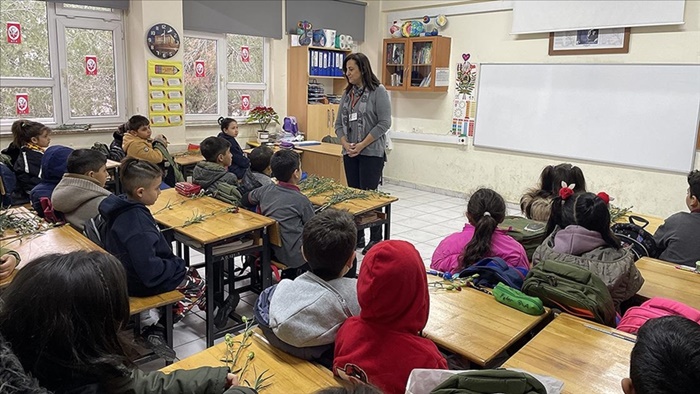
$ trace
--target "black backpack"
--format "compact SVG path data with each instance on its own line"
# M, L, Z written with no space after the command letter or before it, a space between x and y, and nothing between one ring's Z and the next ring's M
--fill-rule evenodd
M611 228L612 232L619 238L623 246L630 246L631 251L634 256L635 261L643 257L649 257L656 258L659 254L658 248L652 234L644 229L649 223L646 219L638 216L629 216L629 223L616 223ZM642 223L641 226L634 221Z

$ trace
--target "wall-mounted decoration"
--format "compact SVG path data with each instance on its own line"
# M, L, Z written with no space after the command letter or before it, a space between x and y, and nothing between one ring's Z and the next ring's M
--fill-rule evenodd
M195 63L195 77L200 78L202 78L206 76L205 60L196 60Z
M93 55L86 55L85 58L85 74L88 75L93 75L93 76L98 74L98 69L97 56Z
M15 95L16 105L16 114L19 115L25 115L30 113L29 106L28 98L28 94L26 93L18 93Z
M630 28L614 28L610 29L591 29L550 33L549 42L549 55L570 55L593 54L616 54L629 52Z
M148 60L148 68L149 116L152 126L157 127L161 127L176 126L182 124L184 119L184 100L183 69L182 62L176 61Z
M393 38L407 37L430 36L438 36L438 29L441 29L445 27L447 23L447 19L445 15L430 16L426 15L422 19L416 20L407 20L401 23L397 21L393 21L392 25L389 28L389 33Z
M21 44L22 40L21 30L21 26L19 22L6 22L6 32L7 42L13 44Z
M174 56L178 52L180 45L180 37L176 30L170 25L164 23L160 23L151 27L147 34L147 45L152 54L157 57L163 59L168 59Z

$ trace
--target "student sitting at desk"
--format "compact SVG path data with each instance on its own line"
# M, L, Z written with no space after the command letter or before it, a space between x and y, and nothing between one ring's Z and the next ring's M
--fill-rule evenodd
M107 158L98 151L90 149L79 149L72 152L67 159L67 171L54 190L51 199L54 209L63 213L67 221L73 226L82 231L85 222L98 214L99 204L112 193L104 187L109 176L106 167Z
M200 185L206 192L210 193L213 197L230 204L236 205L240 205L241 195L238 189L238 180L234 174L228 171L228 167L231 165L232 159L231 153L229 149L230 145L225 139L218 137L208 137L200 143L200 151L205 160L197 163L193 171L192 177L193 183Z
M308 198L301 193L297 185L301 178L302 173L299 154L291 150L281 150L273 154L271 161L272 175L278 179L278 184L273 183L256 189L246 195L243 199L249 205L258 205L262 214L275 220L279 223L282 246L272 245L272 249L277 259L290 268L283 271L282 276L292 279L306 270L307 266L301 252L302 234L303 227L314 215L314 209Z
M547 239L534 251L532 265L534 266L544 261L550 260L575 265L587 270L598 276L606 285L611 294L615 308L619 312L620 303L634 296L644 283L643 277L634 264L634 258L628 249L622 248L620 242L610 229L609 197L604 193L574 193L574 190L565 185L559 190L559 196L553 199L551 216L546 227Z
M31 261L19 273L3 295L3 304L0 310L0 335L6 339L26 372L39 381L40 385L56 393L163 393L167 394L186 393L221 394L228 388L227 394L253 394L254 390L236 387L238 380L226 367L203 367L191 370L176 370L169 374L158 372L142 372L129 361L119 338L119 332L129 322L130 308L124 269L117 259L108 254L99 252L76 251L68 254L50 254Z
M530 267L529 262L523 246L507 234L506 230L500 230L496 227L504 220L506 211L505 201L499 194L490 189L478 189L469 199L466 215L469 223L465 224L462 232L451 234L440 243L433 254L430 267L436 270L444 272L457 273L486 257L500 257L509 265L515 268L522 268L527 272Z
M250 160L245 156L241 147L235 138L238 136L238 124L235 119L221 117L217 120L222 132L218 134L218 137L222 138L230 143L230 152L232 155L232 163L228 170L234 174L235 174L237 179L243 179L246 171L250 166Z
M54 190L66 171L67 165L66 165L68 157L74 149L67 147L58 145L47 148L41 160L41 182L34 187L30 193L30 200L32 207L39 217L44 218L44 210L41 204L41 199L46 198L51 199Z
M659 259L679 264L695 267L696 262L700 260L700 170L693 170L687 177L689 185L686 198L686 204L691 213L681 212L677 213L667 218L654 234L654 238L661 253Z
M149 120L145 117L140 115L135 115L130 118L126 124L127 131L123 137L123 149L127 157L130 157L150 162L158 165L165 174L163 181L167 186L174 187L175 183L182 180L182 175L175 166L167 150L168 143L166 138L162 133L151 139L152 133Z
M248 156L250 160L250 169L255 180L264 186L272 183L270 162L273 154L274 153L272 149L263 145L253 149Z
M528 219L544 222L548 221L551 210L552 199L558 195L562 182L572 185L573 190L578 193L586 191L585 178L580 168L567 163L562 163L555 166L550 165L544 168L541 174L538 187L528 191L521 197L520 206L523 213Z
M415 247L406 241L389 240L378 243L366 254L361 265L357 286L358 299L361 309L359 316L348 318L338 331L335 345L334 374L346 380L354 381L358 380L377 386L387 394L404 393L409 374L414 368L447 369L447 362L432 341L419 335L427 324L430 300L425 270L421 257Z
M680 316L666 316L659 318L648 320L639 330L636 342L631 354L629 378L622 379L622 389L625 394L692 394L697 393L700 386L700 325L690 320Z
M338 328L348 318L359 314L360 308L357 299L357 280L343 277L352 267L355 256L355 247L357 232L353 217L348 212L331 209L327 209L310 219L304 226L302 253L308 263L310 271L304 273L294 280L284 279L278 284L267 289L260 296L255 308L256 320L271 344L295 356L309 360L315 360L331 369L333 358L333 348ZM261 321L267 320L267 324Z
M15 147L20 147L16 157L13 162L14 169L17 179L17 183L15 191L19 200L23 199L26 201L31 190L41 182L41 164L43 155L45 150L49 145L51 140L50 135L51 129L40 123L28 120L20 119L13 123L11 129L13 136L13 143ZM12 156L12 152L8 153Z

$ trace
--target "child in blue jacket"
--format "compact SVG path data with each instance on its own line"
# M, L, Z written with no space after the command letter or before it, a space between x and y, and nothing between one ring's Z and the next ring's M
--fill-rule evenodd
M235 138L238 136L238 124L236 119L220 117L218 123L222 129L218 136L224 139L230 143L230 150L233 157L232 163L229 167L229 171L235 174L238 180L243 180L246 171L250 166L250 160L245 156L241 147Z

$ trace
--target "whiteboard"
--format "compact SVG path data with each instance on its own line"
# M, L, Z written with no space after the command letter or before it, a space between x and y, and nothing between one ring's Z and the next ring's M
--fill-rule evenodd
M476 146L563 157L685 173L693 168L700 108L700 65L622 64L482 64L480 68L474 142Z

